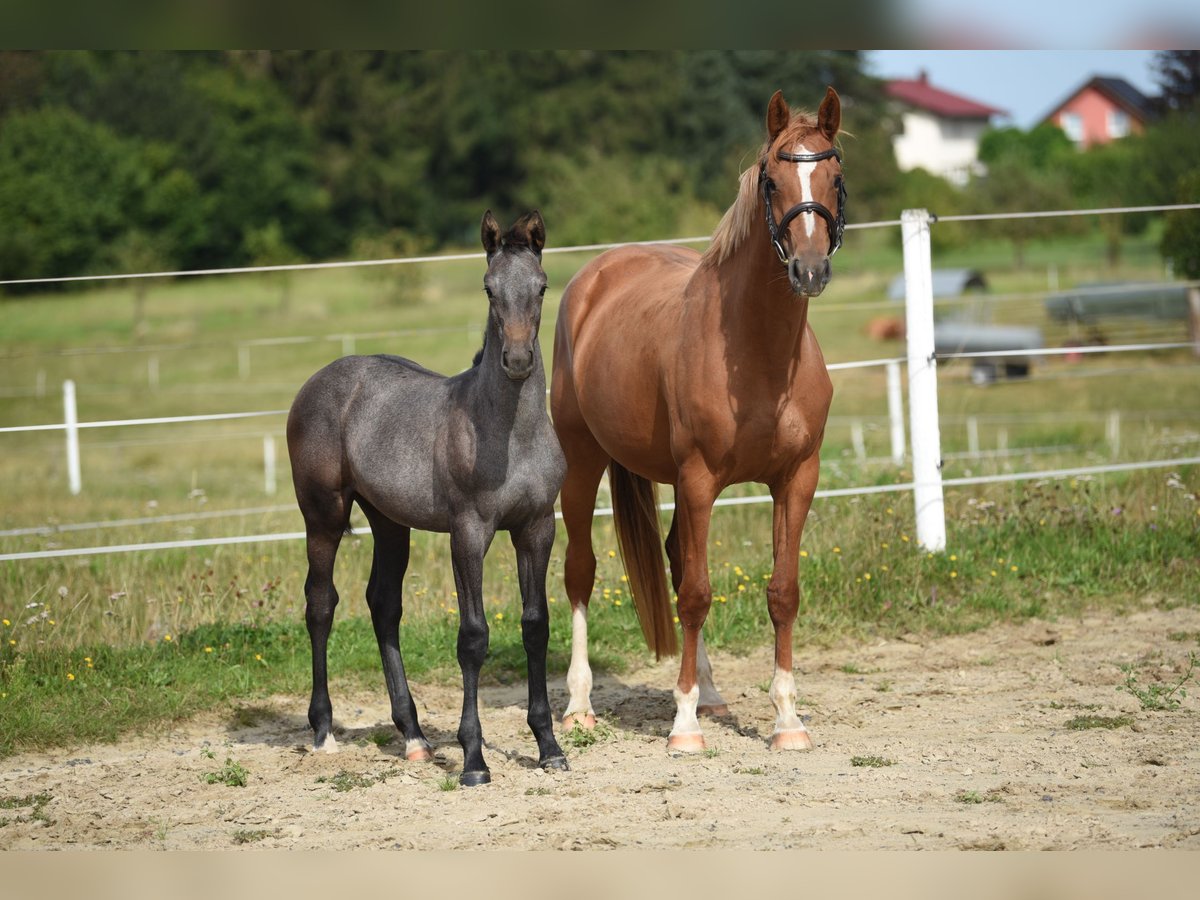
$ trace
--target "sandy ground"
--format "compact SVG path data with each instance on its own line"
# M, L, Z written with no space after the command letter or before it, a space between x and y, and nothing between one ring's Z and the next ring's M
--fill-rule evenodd
M482 717L493 784L445 792L439 783L459 769L462 755L454 739L461 697L455 687L414 684L427 735L436 744L437 763L407 763L397 739L379 748L368 736L391 729L384 693L333 694L341 752L309 753L305 697L277 697L234 714L200 716L166 733L131 737L119 744L23 755L0 761L0 798L42 793L52 797L35 817L31 806L0 811L0 849L103 848L231 849L474 848L602 849L607 848L1051 849L1200 848L1200 714L1194 695L1172 712L1148 712L1118 686L1124 679L1121 664L1135 664L1142 684L1178 677L1200 631L1200 610L1146 610L1127 617L1105 615L994 628L974 635L847 645L798 655L797 683L816 749L802 753L772 753L765 748L774 716L765 691L772 667L767 649L743 658L714 654L714 670L732 714L704 722L708 753L674 758L666 752L675 663L652 666L620 678L600 677L592 700L609 728L593 746L567 750L573 771L547 775L534 766L535 746L525 724L523 685L486 689ZM246 787L204 783L203 774L219 770L228 756L248 770ZM1080 715L1129 716L1132 723L1113 729L1071 730L1065 723ZM557 711L565 706L565 686L556 678L550 698ZM889 767L854 766L852 757L890 759Z

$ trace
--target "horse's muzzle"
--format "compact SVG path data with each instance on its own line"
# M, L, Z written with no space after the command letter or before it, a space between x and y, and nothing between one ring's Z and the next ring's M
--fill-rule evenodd
M504 372L511 380L522 381L526 379L532 374L534 367L534 353L532 348L503 349L501 362Z
M815 260L803 260L798 257L792 257L787 266L789 281L794 292L798 295L813 297L819 296L828 284L831 276L831 266L829 258L825 256Z

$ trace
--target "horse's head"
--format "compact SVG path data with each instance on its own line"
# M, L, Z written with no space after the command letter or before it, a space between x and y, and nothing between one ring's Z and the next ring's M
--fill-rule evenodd
M488 210L484 215L481 226L482 243L487 255L488 269L484 279L484 288L489 300L491 321L495 323L502 343L500 358L502 367L509 378L518 381L528 378L535 368L536 341L547 279L541 265L541 254L545 241L545 228L540 213L536 210L525 215L503 234L492 212Z
M844 226L845 193L840 154L834 143L840 127L840 101L836 92L829 87L814 122L807 119L792 120L788 106L779 90L772 96L767 109L768 146L760 164L759 187L774 251L786 268L790 283L796 294L811 297L819 296L831 277L830 258L840 245Z

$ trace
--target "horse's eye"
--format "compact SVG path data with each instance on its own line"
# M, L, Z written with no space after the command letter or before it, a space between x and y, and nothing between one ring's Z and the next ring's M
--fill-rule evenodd
M485 285L484 288L485 293L489 299L493 298L494 296L492 291L489 287Z
M548 285L544 285L540 287L539 296L544 297L545 294L547 290Z

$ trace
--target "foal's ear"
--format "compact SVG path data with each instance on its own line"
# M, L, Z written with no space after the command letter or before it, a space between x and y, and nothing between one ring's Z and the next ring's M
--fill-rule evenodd
M489 258L501 248L501 229L490 209L484 213L481 225L481 233L482 245Z
M777 90L772 96L769 102L766 119L767 129L770 141L774 141L778 134L786 128L790 121L790 111L781 90Z
M524 238L524 242L540 257L545 244L545 226L539 210L534 210L524 216L514 224L511 230L515 235Z
M819 108L818 115L818 126L821 132L832 142L839 132L841 115L839 96L833 88L828 86L826 95Z

